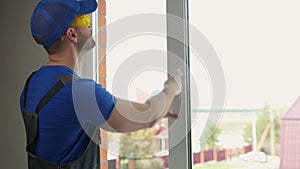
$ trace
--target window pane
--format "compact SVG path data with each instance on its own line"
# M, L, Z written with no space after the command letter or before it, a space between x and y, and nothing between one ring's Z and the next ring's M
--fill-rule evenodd
M300 70L297 57L300 53L297 46L300 36L299 30L300 24L296 22L300 5L297 1L281 1L261 0L245 1L231 0L225 1L219 0L205 1L189 0L189 7L191 56L191 75L195 81L195 87L191 88L191 94L199 94L192 98L192 111L197 118L193 121L192 136L195 168L206 168L200 163L201 159L207 162L213 161L214 152L204 148L220 150L221 142L228 139L237 141L232 145L239 148L239 141L243 141L243 146L251 145L259 149L259 142L264 140L262 133L269 127L271 111L277 112L277 108L282 109L292 105L298 96L300 81L295 78ZM279 136L274 136L275 140L272 144L269 139L271 132L266 131L267 135L263 147L264 154L247 154L249 159L251 155L253 159L260 160L265 157L271 160L264 163L255 163L267 168L278 168L279 163L278 142ZM225 90L226 96L224 111L213 110L214 101L220 92L213 87L219 84L222 80L213 81L212 79L223 79L215 74L214 70L219 68L221 67L226 84ZM235 157L220 163L229 168L243 168L250 167L251 163L242 162L243 154L235 154L235 148L229 148ZM201 48L201 51L208 49L208 43L216 53L219 65L212 66L207 63L213 52L206 55L198 55L197 48ZM197 43L197 38L200 33L205 43ZM270 112L266 112L261 116L260 112L269 106ZM202 157L198 153L205 150L207 157ZM268 151L274 143L275 154ZM218 161L215 166L211 166L207 168L221 168ZM279 127L274 129L274 133L279 133ZM238 164L238 166L231 166L230 164Z
M145 0L139 0L123 1L111 0L106 2L107 6L107 63L107 87L115 96L142 103L146 101L151 96L162 90L163 84L167 77L167 52L165 31L166 27L165 6L165 1L155 0L151 1ZM167 166L168 152L168 120L159 121L152 129L141 130L136 132L123 134L109 133L108 138L108 156L109 160L120 159L121 168L130 168L132 164L136 168L156 168ZM148 29L145 25L151 25Z

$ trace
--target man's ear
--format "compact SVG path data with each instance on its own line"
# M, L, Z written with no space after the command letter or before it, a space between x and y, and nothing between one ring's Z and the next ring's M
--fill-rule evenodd
M65 35L66 35L66 36L69 40L74 42L75 43L79 42L78 41L78 35L75 30L74 28L68 28Z

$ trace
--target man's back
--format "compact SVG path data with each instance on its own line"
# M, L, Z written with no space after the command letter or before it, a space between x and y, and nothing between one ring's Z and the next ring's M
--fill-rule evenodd
M80 123L73 105L72 90L72 83L70 83L57 92L39 113L39 123L36 148L35 153L37 156L50 162L60 163L63 164L76 160L82 155L90 141L90 139L83 129L90 122L86 119L81 119L85 123ZM57 82L56 77L65 74L72 74L78 76L70 69L63 66L43 66L35 73L30 82L28 90L26 109L30 112L34 112L39 102L42 98ZM112 100L107 99L108 104L111 108L107 108L103 116L106 120L110 115L111 111L107 111L108 110L113 108ZM75 83L84 89L86 85L93 83L91 80L80 80ZM110 97L109 93L102 92L98 93ZM22 92L21 101L21 107L23 107L23 94ZM95 125L100 125L100 123Z

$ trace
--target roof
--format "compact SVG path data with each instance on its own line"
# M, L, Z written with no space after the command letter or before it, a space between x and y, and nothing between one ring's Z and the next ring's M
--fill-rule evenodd
M168 137L168 129L166 128L164 128L159 130L155 133L155 137L159 139L167 139Z
M287 112L282 118L284 120L300 120L300 97L298 97L298 99L296 101L290 108Z

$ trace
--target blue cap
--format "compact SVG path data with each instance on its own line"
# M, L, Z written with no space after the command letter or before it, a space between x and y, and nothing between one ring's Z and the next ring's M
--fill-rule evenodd
M97 8L97 4L96 0L41 0L36 6L32 15L30 24L32 35L42 40L39 43L45 47L47 47L51 45L59 39L63 35L73 22L75 18L79 15L88 14L94 12Z

